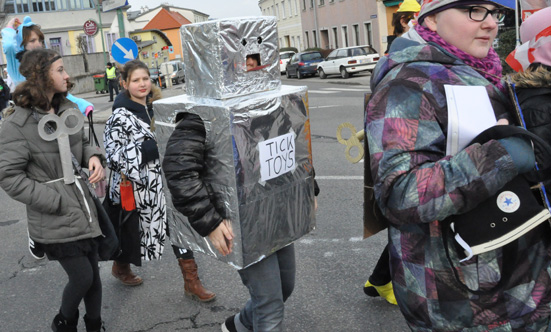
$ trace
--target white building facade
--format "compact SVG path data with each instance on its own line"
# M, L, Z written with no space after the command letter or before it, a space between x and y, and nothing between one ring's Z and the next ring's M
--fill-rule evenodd
M302 28L300 0L259 0L259 6L263 16L275 16L277 19L279 42L279 48L288 47L294 47L300 51L304 50L306 48L302 36Z

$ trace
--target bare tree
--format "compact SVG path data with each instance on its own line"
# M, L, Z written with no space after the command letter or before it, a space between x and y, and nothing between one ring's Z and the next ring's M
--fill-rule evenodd
M89 72L89 66L87 57L88 51L88 47L86 38L83 37L85 36L79 36L77 37L76 38L76 43L78 51L83 56L83 60L85 72Z

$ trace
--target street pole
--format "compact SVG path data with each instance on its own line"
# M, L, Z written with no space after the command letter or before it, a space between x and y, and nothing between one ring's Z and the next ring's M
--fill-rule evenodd
M122 37L126 37L124 21L122 10L121 8L117 8L117 13L119 29L119 35L122 39Z
M96 8L97 10L99 21L100 30L102 43L102 48L104 61L104 65L108 62L105 50L105 44L104 40L103 27L101 18L102 0L96 0L97 2Z

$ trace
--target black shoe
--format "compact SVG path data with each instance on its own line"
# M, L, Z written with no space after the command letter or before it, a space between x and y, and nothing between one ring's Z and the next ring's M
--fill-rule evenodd
M234 320L235 319L235 315L231 315L233 316L228 317L224 323L224 324L221 325L221 328L223 332L237 332L237 331Z
M31 254L35 259L40 260L45 258L45 253L40 243L34 242L28 235L28 244L29 250Z
M107 102L113 102L113 100L111 99Z

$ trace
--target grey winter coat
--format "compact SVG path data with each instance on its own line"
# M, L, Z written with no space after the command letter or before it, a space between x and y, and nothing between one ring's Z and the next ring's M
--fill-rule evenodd
M100 236L102 234L98 223L96 208L85 183L82 179L76 179L79 183L82 190L77 187L76 183L65 185L63 179L63 174L57 141L45 141L38 134L38 122L32 115L32 110L16 107L14 113L5 119L0 132L0 185L10 197L26 205L29 234L35 241L46 244L55 243L63 243ZM83 168L87 168L89 159L93 156L97 156L104 162L104 158L99 148L91 146L83 130L69 137L72 152ZM59 115L68 109L77 107L67 99L60 107ZM38 110L39 118L47 114Z

